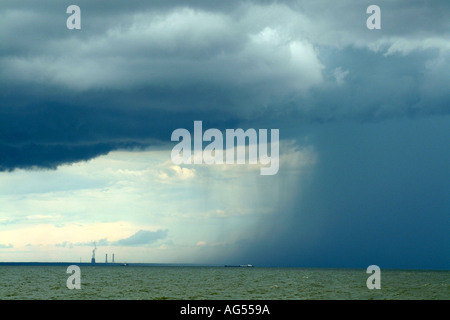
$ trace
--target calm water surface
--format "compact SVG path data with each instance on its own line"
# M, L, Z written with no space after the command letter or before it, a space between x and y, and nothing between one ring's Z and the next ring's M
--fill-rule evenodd
M150 300L154 299L209 300L254 300L258 299L269 300L338 299L446 299L450 299L450 271L419 271L381 270L381 290L368 290L365 282L369 276L363 269L315 269L293 268L257 268L191 267L105 267L87 266L81 267L81 289L69 290L65 284L70 274L66 273L67 267L61 266L0 266L0 299L38 299L42 300L57 299L63 300L74 299L117 299Z

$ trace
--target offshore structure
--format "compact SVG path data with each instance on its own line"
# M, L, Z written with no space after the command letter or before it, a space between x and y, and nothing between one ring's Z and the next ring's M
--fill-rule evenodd
M94 242L94 249L92 250L92 254L91 263L94 264L95 264L95 255L96 245Z
M93 248L92 253L91 264L95 264L96 263L95 252L97 250L95 241L94 244L94 250ZM116 254L112 253L112 262L114 265L115 261L115 255ZM108 254L106 254L105 257L105 264L108 264ZM80 261L81 263L81 259L80 257Z
M108 254L105 254L105 263L108 263ZM114 252L112 255L112 263L115 263L114 256Z

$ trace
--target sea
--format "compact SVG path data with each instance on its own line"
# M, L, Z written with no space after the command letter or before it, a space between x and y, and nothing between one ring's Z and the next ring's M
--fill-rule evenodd
M288 268L196 266L102 266L89 265L79 267L80 288L69 289L67 282L72 273L67 273L67 266L43 266L1 265L0 270L0 300L7 300L413 300L450 300L450 271L406 270L380 270L380 289L369 289L366 283L369 276L364 269L334 269Z

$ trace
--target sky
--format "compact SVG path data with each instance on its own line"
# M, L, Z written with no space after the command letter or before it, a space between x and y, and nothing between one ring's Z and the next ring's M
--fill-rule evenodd
M97 262L114 253L116 262L238 264L277 267L365 268L371 264L386 268L421 269L450 269L450 26L448 1L338 1L105 1L49 1L1 0L0 5L0 261L90 261L95 242ZM274 175L260 175L261 164L173 164L171 133L181 127L193 133L195 121L202 121L204 129L279 129L279 171ZM81 30L66 28L68 6L74 4L81 8ZM379 5L381 29L367 29L367 6Z

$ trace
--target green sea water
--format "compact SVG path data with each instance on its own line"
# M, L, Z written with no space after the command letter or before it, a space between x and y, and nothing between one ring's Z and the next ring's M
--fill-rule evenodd
M404 299L450 300L450 271L427 271L381 270L381 289L368 290L366 282L369 275L362 269L317 269L295 268L257 268L193 267L134 267L81 266L81 289L68 289L66 282L70 274L66 274L67 266L0 266L0 300L29 300L33 299L46 300L87 300L121 300L125 299L140 300L168 299L179 300L299 300L310 299L317 300L330 299L334 300L349 299L354 300L387 299L391 300Z

